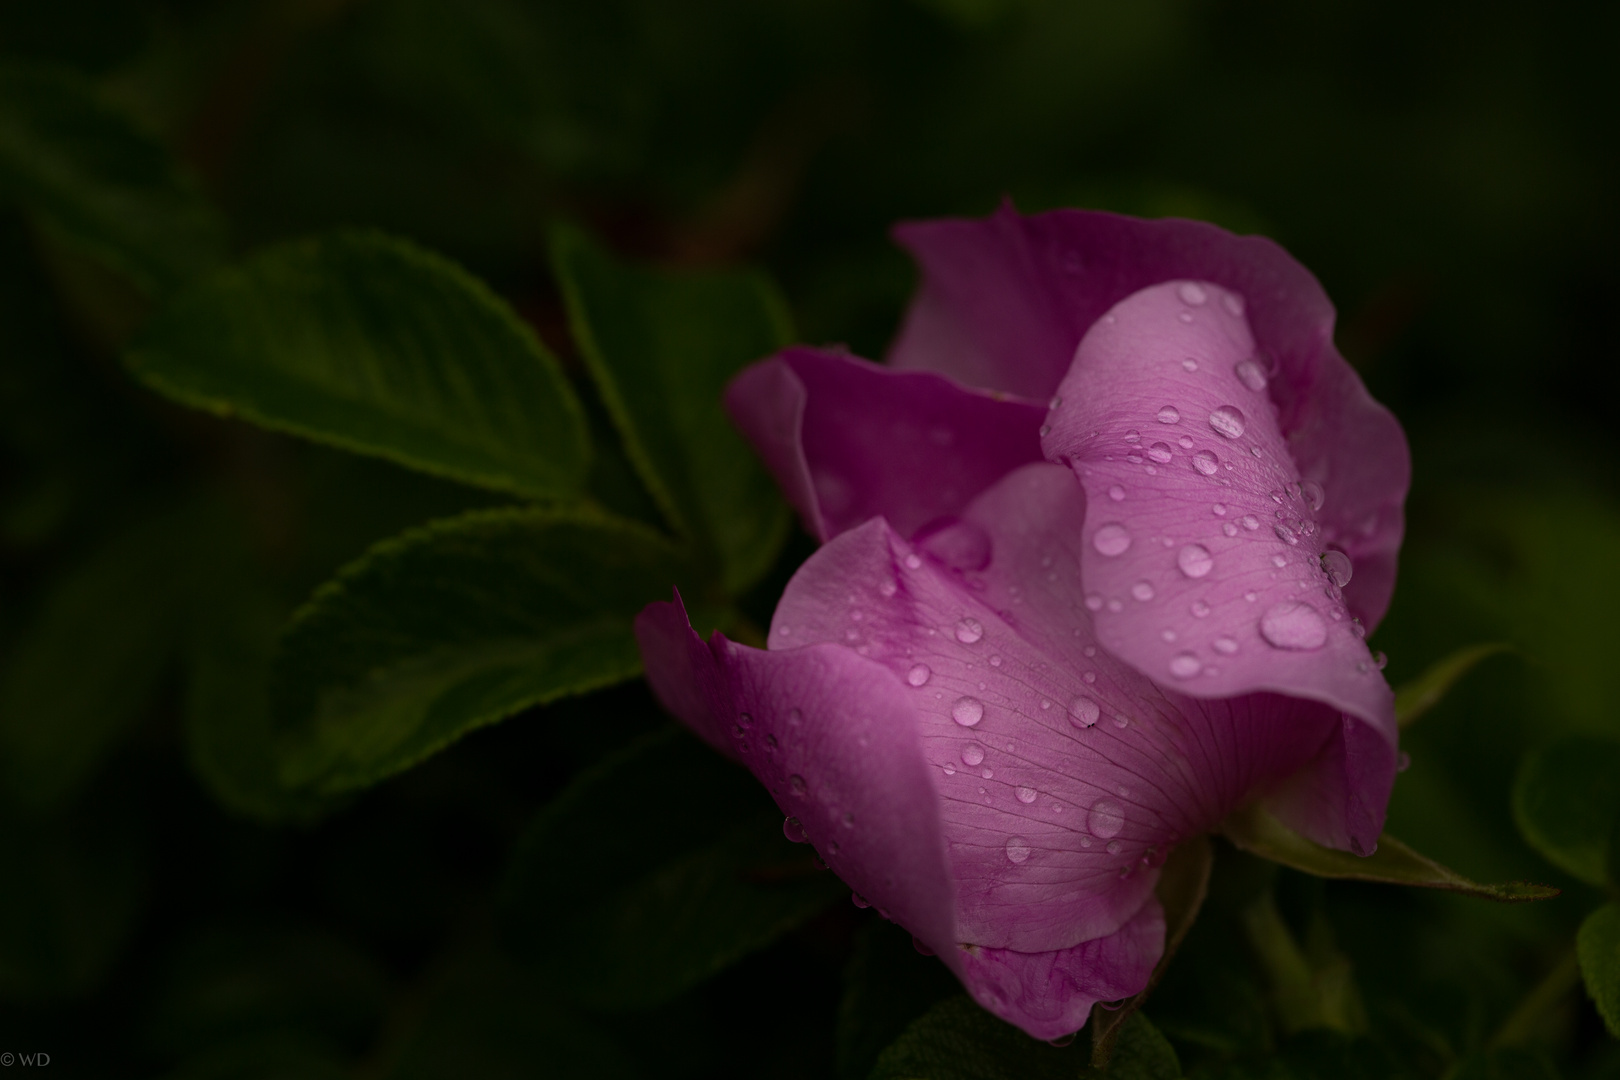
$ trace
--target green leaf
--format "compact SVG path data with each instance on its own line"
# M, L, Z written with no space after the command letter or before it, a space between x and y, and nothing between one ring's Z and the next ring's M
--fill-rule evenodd
M1620 742L1591 736L1567 736L1532 753L1521 766L1513 788L1513 813L1521 831L1530 844L1556 865L1589 883L1602 884L1606 878L1606 860L1611 834L1620 818Z
M1445 1080L1560 1080L1560 1075L1541 1052L1524 1048L1508 1047L1504 1048L1481 1050L1471 1055L1446 1074Z
M1560 894L1556 888L1525 882L1513 882L1501 885L1484 885L1470 880L1417 853L1388 834L1381 836L1374 854L1363 857L1321 846L1294 832L1255 803L1226 818L1221 831L1237 848L1318 877L1379 882L1455 891L1480 898L1506 902L1518 902L1546 899Z
M368 785L419 762L474 729L536 704L632 678L642 670L631 621L646 603L667 598L686 570L678 554L665 540L640 527L583 510L514 509L472 512L383 541L318 591L287 628L272 676L272 708L286 741L283 778L290 785L334 792Z
M205 271L218 262L224 249L219 222L194 185L181 175L167 150L135 127L130 118L101 99L91 84L67 72L15 67L0 70L0 189L73 242L128 276L148 291L163 292Z
M147 385L179 401L461 481L540 500L577 496L588 471L589 451L582 411L555 362L530 330L485 286L452 263L403 241L374 233L343 233L273 247L244 264L215 274L180 296L151 320L128 351L127 364Z
M963 994L944 1001L910 1026L902 1037L885 1050L871 1074L871 1080L1070 1080L1092 1078L1114 1080L1175 1080L1183 1075L1176 1055L1166 1038L1138 1011L1121 1025L1113 1057L1106 1070L1089 1067L1077 1046L1056 1047L1033 1038L988 1013Z
M773 482L727 417L722 404L723 388L742 367L777 350L792 338L785 305L766 277L750 272L672 274L618 264L578 231L563 229L555 234L552 257L567 303L574 336L643 482L676 529L716 555L724 586L734 596L769 569L786 531L788 517Z
M938 957L920 955L908 930L874 916L860 929L844 978L844 992L839 1005L836 1049L837 1075L844 1080L865 1080L884 1048L901 1036L910 1024L938 1002L960 993L960 983Z
M43 607L0 673L0 781L11 796L33 807L58 804L76 794L126 730L142 715L178 648L191 595L188 559L196 518L187 511L178 511L153 518L125 530L54 584L44 598Z
M1577 952L1581 970L1588 992L1611 1034L1620 1037L1620 903L1609 903L1587 917L1577 934Z
M515 949L542 970L559 990L590 1006L635 1009L667 1000L773 940L848 893L847 887L815 863L813 851L783 838L781 813L750 775L680 729L666 729L644 738L581 776L536 818L517 846L504 891L503 920Z
M1395 711L1399 726L1403 728L1409 726L1441 700L1451 687L1481 661L1491 656L1511 651L1511 646L1500 643L1489 643L1460 649L1432 665L1417 678L1406 683L1397 689L1395 697Z
M1094 1010L1090 1023L1092 1038L1092 1065L1101 1068L1107 1066L1130 1017L1137 1012L1160 979L1197 918L1207 894L1214 860L1213 847L1207 837L1201 835L1179 845L1173 850L1162 868L1155 891L1165 911L1166 931L1164 950L1145 988L1113 1010Z

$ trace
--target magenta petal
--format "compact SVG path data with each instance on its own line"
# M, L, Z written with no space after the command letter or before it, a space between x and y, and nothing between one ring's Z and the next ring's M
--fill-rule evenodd
M1163 951L1165 924L1163 910L1156 897L1149 897L1135 916L1114 933L1064 950L1036 954L967 946L941 954L982 1007L1039 1039L1057 1039L1083 1028L1095 1003L1117 1001L1141 991Z
M755 447L812 534L822 541L880 514L905 535L942 516L959 513L972 498L1016 466L1041 460L1038 430L1045 405L966 389L930 372L900 372L845 355L796 347L743 371L727 390L726 405L735 423Z
M1237 237L1207 223L1174 220L1146 221L1102 213L1065 210L1024 218L1008 207L985 220L946 220L903 224L894 233L921 263L924 281L889 358L896 367L937 371L967 383L1044 400L1064 377L1080 339L1107 310L1142 288L1170 280L1207 281L1225 287L1245 305L1259 356L1272 366L1267 394L1279 405L1279 423L1303 479L1324 485L1332 495L1318 518L1324 532L1357 566L1345 600L1372 630L1388 607L1403 524L1402 504L1410 478L1409 454L1399 424L1368 392L1332 345L1334 311L1317 281L1278 245L1262 237Z
M711 743L718 737L769 789L784 813L797 819L808 839L840 878L895 920L941 951L956 940L936 799L905 688L887 669L848 650L828 645L770 653L732 643L717 633L707 644L690 627L677 597L676 603L649 605L635 621L651 684L663 702Z
M840 536L812 557L789 584L768 637L773 651L814 642L837 643L882 663L908 685L925 758L934 766L961 941L1031 953L1061 950L1111 933L1135 915L1148 896L1160 861L1176 842L1212 827L1248 796L1264 791L1312 759L1341 726L1336 710L1270 694L1208 703L1170 693L1098 647L1079 578L1085 504L1080 485L1066 468L1044 463L1019 469L973 502L958 524L986 536L990 556L982 571L957 569L904 541L880 519Z

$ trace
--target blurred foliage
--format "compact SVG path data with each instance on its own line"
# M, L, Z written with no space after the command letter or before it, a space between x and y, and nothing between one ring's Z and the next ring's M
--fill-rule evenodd
M1035 1045L968 1004L896 928L849 904L775 832L760 794L666 723L638 683L570 696L636 672L623 621L651 586L614 563L618 543L666 550L702 628L759 625L808 546L714 409L727 374L789 333L881 357L915 276L884 233L899 218L1073 205L1199 217L1276 237L1318 274L1340 307L1339 343L1411 435L1416 474L1396 605L1375 639L1398 686L1482 641L1512 649L1469 672L1408 731L1389 829L1470 879L1549 881L1564 897L1532 907L1303 875L1219 845L1207 905L1161 984L1123 1030L1112 1076L1594 1078L1620 1075L1615 822L1620 564L1620 490L1605 433L1620 386L1612 333L1620 146L1608 132L1619 8L1597 4L1008 0L61 0L0 5L0 1020L0 1051L46 1051L66 1074L183 1078L613 1076L1081 1075L1086 1048ZM534 575L557 522L596 522L597 585ZM660 797L659 753L718 770L701 821L686 826ZM489 589L441 626L421 598L483 575L516 597L497 619ZM414 384L380 378L377 357L409 358ZM561 595L573 604L566 628L531 617Z

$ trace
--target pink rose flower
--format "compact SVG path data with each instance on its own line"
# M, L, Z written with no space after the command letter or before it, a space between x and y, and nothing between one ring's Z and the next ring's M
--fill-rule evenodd
M939 954L986 1009L1042 1039L1082 1028L1093 1004L1139 992L1163 950L1164 918L1153 888L1167 851L1253 799L1317 843L1367 854L1380 834L1397 762L1393 696L1365 642L1393 589L1410 463L1402 431L1333 347L1333 309L1315 279L1273 242L1196 223L1063 211L1026 218L1006 208L986 220L907 223L896 234L922 265L924 280L885 367L831 351L794 347L741 373L726 403L822 546L787 586L762 651L693 633L680 602L650 605L636 623L649 680L668 709L769 786L789 822L856 892Z

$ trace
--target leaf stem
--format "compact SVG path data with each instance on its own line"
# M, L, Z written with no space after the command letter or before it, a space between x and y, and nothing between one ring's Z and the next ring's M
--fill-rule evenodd
M1487 1044L1491 1049L1533 1042L1544 1029L1546 1018L1580 985L1580 972L1576 951L1572 948L1568 949L1543 980L1524 997Z

